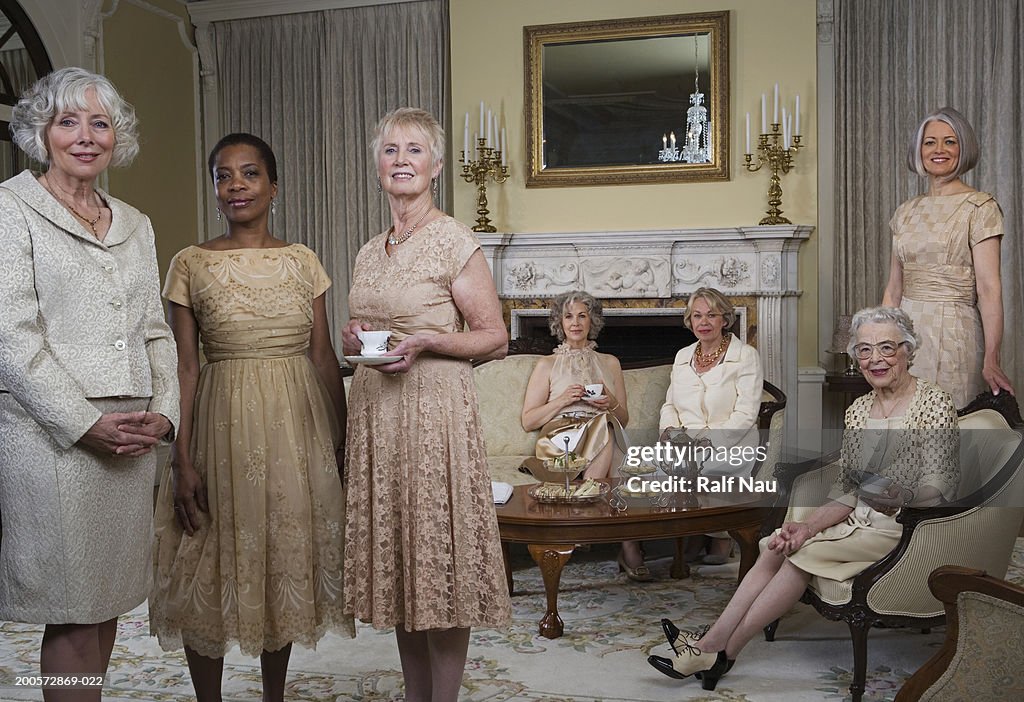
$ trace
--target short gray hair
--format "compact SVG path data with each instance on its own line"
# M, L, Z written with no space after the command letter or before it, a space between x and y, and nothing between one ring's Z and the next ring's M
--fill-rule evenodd
M432 160L431 165L433 167L443 160L445 145L445 137L443 129L432 114L422 109L410 107L400 107L385 114L379 121L375 127L370 146L375 162L378 157L383 140L386 135L399 128L414 128L423 133L426 137Z
M975 132L969 121L956 109L949 107L943 107L927 115L919 125L910 143L907 155L908 168L922 177L928 176L921 158L921 149L925 130L929 122L938 121L949 125L953 130L960 148L960 154L955 171L943 180L949 181L954 180L972 169L977 165L980 155L979 146Z
M557 338L559 342L565 342L565 335L562 322L566 309L573 303L581 303L587 308L591 324L588 338L592 340L597 338L605 323L603 316L603 307L601 302L589 293L577 289L557 296L551 301L549 319L549 328L551 335Z
M735 310L723 293L712 287L700 287L689 296L684 314L684 326L692 331L692 306L697 299L704 299L713 312L723 315L724 324L723 331L727 331L732 328L736 320Z
M14 142L31 158L47 165L51 160L46 146L45 133L55 117L63 112L86 109L86 91L93 90L99 103L109 116L115 139L111 162L112 166L125 166L130 164L138 153L137 119L133 107L125 101L107 78L78 67L67 67L52 72L41 78L24 93L13 109L10 130Z
M908 349L908 361L912 361L920 342L920 338L914 329L914 324L910 317L903 309L885 306L877 306L859 310L853 317L850 326L850 340L847 347L847 353L855 359L854 348L858 344L857 335L860 327L866 324L893 324L898 328L902 336L901 342L906 344Z

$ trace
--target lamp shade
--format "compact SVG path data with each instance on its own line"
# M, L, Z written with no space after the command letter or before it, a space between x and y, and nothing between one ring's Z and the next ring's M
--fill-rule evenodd
M831 346L827 351L831 353L846 353L850 340L852 315L842 315L837 318L832 337Z

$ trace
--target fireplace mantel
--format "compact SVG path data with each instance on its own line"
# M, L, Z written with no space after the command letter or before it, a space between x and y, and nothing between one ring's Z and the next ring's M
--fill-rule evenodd
M797 346L798 250L814 229L809 224L720 228L556 233L478 233L501 299L549 297L580 288L602 299L679 299L701 286L715 287L730 297L747 296L757 300L757 343L766 379L783 389L793 406L797 397Z

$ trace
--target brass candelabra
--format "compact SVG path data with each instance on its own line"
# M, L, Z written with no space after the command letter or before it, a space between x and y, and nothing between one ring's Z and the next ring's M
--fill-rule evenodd
M790 220L781 215L782 193L780 171L785 174L792 168L796 153L801 146L801 135L792 135L789 149L785 147L780 123L771 123L771 133L759 134L757 152L757 164L753 164L753 154L746 152L744 166L750 172L756 172L766 165L771 171L770 184L767 192L769 208L766 216L759 221L759 225L791 224Z
M468 161L468 155L464 150L460 159L462 166L462 178L468 183L475 183L477 190L477 223L471 230L478 232L497 232L496 228L492 225L490 220L486 190L486 185L488 177L496 183L503 183L508 179L509 175L508 165L501 165L501 150L486 146L486 138L477 138L477 159Z

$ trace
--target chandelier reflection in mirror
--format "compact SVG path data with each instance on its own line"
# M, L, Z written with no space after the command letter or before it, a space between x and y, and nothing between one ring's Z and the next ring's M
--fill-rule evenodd
M699 87L698 37L694 34L694 64L695 70L694 91L689 97L690 106L687 111L685 139L682 150L678 149L674 131L662 137L663 147L659 152L659 162L706 163L710 161L711 148L707 109L703 104L704 96Z

